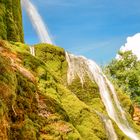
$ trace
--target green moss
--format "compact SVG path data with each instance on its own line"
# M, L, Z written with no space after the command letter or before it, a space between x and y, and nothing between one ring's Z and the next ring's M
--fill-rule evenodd
M24 122L24 126L23 124L19 124L19 126L15 126L11 128L9 135L9 139L14 139L12 140L16 139L25 140L25 139L30 140L37 140L37 130L34 125L34 124L30 119L26 118Z
M64 70L65 72L67 68L67 64L59 69L60 67L57 69L58 65L56 65L55 70L51 69L51 62L48 66L46 60L46 64L37 58L30 55L28 48L20 50L22 44L18 44L11 41L11 44L4 44L7 50L15 53L18 52L17 56L21 61L23 66L31 72L33 73L37 80L37 83L33 83L27 79L17 71L16 72L12 71L10 75L14 75L16 81L14 90L16 95L12 104L13 108L11 106L9 109L10 116L9 117L12 123L10 134L11 138L14 132L15 136L13 137L20 137L20 132L24 132L33 137L37 137L41 139L45 138L60 139L85 139L89 136L89 139L107 139L103 125L98 116L93 112L91 108L77 98L78 94L76 95L70 91L66 89L67 88L60 84L63 83L59 77L59 76L64 74L61 69L65 66ZM30 120L30 126L27 122L27 126L33 130L33 133L28 133L26 130L26 124L23 124L23 120L26 121L26 115ZM45 110L39 109L37 104L38 104L36 97L36 91L39 96L39 100L41 100L41 104L45 105ZM47 119L42 116L38 115L37 111L41 112L40 111L45 113L50 114ZM56 62L64 59L65 55L63 50L62 57L58 58ZM93 96L89 94L90 96L88 99L86 96L82 99L88 102L88 101ZM91 87L97 90L97 86L90 84ZM56 55L58 55L59 51L62 52L58 48ZM55 73L60 73L56 76ZM40 92L38 94L38 90L39 88ZM14 107L15 113L13 110ZM56 127L52 126L56 125ZM17 114L16 116L15 111Z
M95 103L97 102L95 101L99 99L100 100L98 103L100 102L102 104L100 101L101 101L100 98L99 90L97 84L95 82L91 82L91 80L87 77L85 77L85 81L83 85L81 83L79 78L75 78L75 79L68 87L79 99L88 105L95 109L96 109Z
M4 104L4 105L8 103L12 103L11 104L13 103L16 96L15 92L16 88L15 85L16 87L16 77L13 70L10 66L10 62L7 58L6 60L0 53L0 99Z
M67 123L62 121L58 121L52 124L47 125L47 126L41 129L41 132L44 132L41 134L41 138L39 139L50 139L51 136L51 139L58 139L73 140L80 140L82 139L80 135L76 129L69 123Z
M119 140L130 140L119 128L115 123L113 123L113 127L114 127L116 133ZM112 120L112 122L113 122L113 121Z
M43 139L43 137L49 137L46 135L42 134L42 130L43 131L49 132L49 136L56 139L60 138L69 139L81 139L81 136L71 123L68 123L69 117L66 112L62 107L62 106L51 94L54 89L54 96L56 96L55 89L56 91L55 85L49 83L53 83L58 82L56 77L54 76L52 72L49 72L48 68L45 63L36 58L29 54L28 48L21 50L22 44L18 43L11 42L11 45L7 42L1 42L1 47L3 47L8 55L6 56L0 56L0 69L2 73L0 73L1 78L0 87L0 98L5 100L0 108L0 114L2 118L5 113L7 116L8 121L9 119L9 124L10 128L8 134L9 139ZM39 85L44 84L46 88L44 92L41 93L38 89L37 84L32 82L23 75L18 70L14 70L11 66L10 57L14 52L14 57L18 58L21 65L27 69L28 71L32 72L37 80ZM11 95L11 93L14 93L14 99ZM42 116L44 113L49 117ZM56 124L58 127L51 127ZM45 105L45 108L40 107ZM45 94L47 90L48 94ZM65 128L63 131L63 126ZM52 89L51 91L48 88ZM6 93L8 94L6 97ZM11 97L13 98L11 101ZM15 46L15 48L12 47ZM42 88L43 90L43 85Z
M20 0L0 0L0 39L8 40L11 41L15 41L24 42L23 35L22 19L21 10Z
M5 105L3 101L2 100L1 98L0 101L0 118L1 120L7 110Z
M64 109L67 113L70 119L70 120L75 127L76 127L78 131L81 135L83 139L84 139L88 138L89 140L92 139L107 139L105 133L105 131L103 125L100 121L99 117L98 116L95 112L93 112L91 108L86 105L86 104L81 101L72 93L68 90L66 89L61 85L57 85L57 90L59 94L61 103Z
M28 52L29 54L29 46L20 42L16 42L10 41L10 45L11 45L10 49L15 52L26 52L27 53ZM9 45L8 44L8 46L9 46Z
M37 44L39 45L35 45L36 55L37 58L41 60L46 64L48 68L55 72L55 76L56 74L59 78L60 76L63 82L63 84L66 83L67 66L67 62L66 62L64 49L60 48L59 47L47 44Z
M29 51L29 46L21 43L17 42L0 41L0 48L2 51L0 55L0 123L2 120L6 120L9 127L8 126L6 130L5 137L8 136L8 139L31 139L35 140L37 139L42 140L46 139L59 140L63 139L68 140L108 140L106 133L103 122L100 117L96 114L95 110L107 114L104 106L100 98L99 91L98 87L96 83L92 82L86 77L85 83L82 86L78 78L76 78L69 87L66 82L67 63L65 59L65 53L63 49L47 44L43 44L35 45L36 51L36 57L32 56ZM117 90L120 99L122 104L125 108L127 112L131 112L131 103L128 97L122 95L121 91ZM15 67L11 66L11 57L14 57L15 63L19 66L23 68L35 78L34 82L27 77ZM120 139L127 140L126 136L120 130L114 122L114 126L119 138ZM132 125L139 131L139 129L133 122L130 115L127 115ZM2 126L0 126L0 130L3 130Z
M68 86L68 87L78 98L89 106L92 107L93 110L96 110L103 113L103 114L107 115L107 113L105 107L102 102L100 98L99 91L97 86L96 83L91 82L86 76L86 78L85 83L82 85L79 78L77 78L73 81L71 85ZM132 119L131 115L133 110L132 103L130 100L130 98L126 95L117 87L116 88L117 94L122 106L124 109L127 115L126 114L128 121L129 119L130 125L131 127L135 129L136 132L139 132L139 127L135 125L135 124L132 120ZM114 127L119 139L129 140L128 139L128 137L124 134L123 133L113 121Z

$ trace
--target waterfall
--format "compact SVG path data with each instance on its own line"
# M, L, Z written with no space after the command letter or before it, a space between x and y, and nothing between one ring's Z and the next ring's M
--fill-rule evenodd
M29 49L30 47L30 52L34 57L35 55L35 50L34 46L30 46Z
M104 123L106 131L107 131L108 140L118 140L118 138L116 134L111 120L106 116L105 116L97 111L95 111L100 117Z
M31 2L30 0L21 0L21 3L22 5L25 9L30 19L33 26L37 33L39 37L41 42L44 43L53 44L53 43L50 37L48 30L43 21L36 8Z
M68 64L69 69L68 70L67 76L68 84L70 84L76 76L79 76L80 79L82 84L84 83L84 77L86 73L91 80L91 81L95 81L97 84L99 88L101 98L106 108L106 110L110 118L116 123L123 133L127 136L132 140L140 140L140 137L134 131L130 126L128 120L127 121L125 112L121 106L119 101L115 90L113 85L112 84L103 73L100 67L93 61L86 58L82 56L75 56L72 54L68 54L66 51L66 57Z
M77 75L79 77L82 84L83 84L85 80L84 78L86 74L88 75L91 80L96 82L98 86L100 91L100 95L103 102L106 108L108 114L111 119L115 122L125 135L129 137L132 140L140 140L139 136L138 136L130 126L128 120L127 121L125 112L121 106L119 101L115 90L113 85L112 84L103 73L100 67L93 61L86 58L82 56L75 56L66 52L66 57L68 64L69 67L67 75L68 80L68 84L70 84ZM42 43L44 43L53 44L53 43L49 35L49 34L48 30L43 21L36 8L31 2L30 0L21 0L22 6L24 6L29 17L33 26L37 33ZM112 129L114 137L114 139L116 139L115 135L115 131L113 131L113 126L111 126L111 122L108 120L104 118L104 122L106 123L106 128L108 129ZM35 55L34 47L30 47L30 51L32 55Z
M115 131L111 120L103 116L102 115L102 119L105 125L106 131L107 131L108 139L109 140L118 140L118 139L117 135Z

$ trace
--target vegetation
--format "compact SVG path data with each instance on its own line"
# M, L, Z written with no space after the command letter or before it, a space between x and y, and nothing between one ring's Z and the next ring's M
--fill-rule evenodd
M63 82L63 84L66 83L67 67L67 63L65 57L65 52L63 48L52 46L54 45L39 44L37 45L35 45L36 55L36 57L45 63L48 68L51 68L52 71L56 73L54 74L57 75L57 76L62 78L61 79Z
M60 72L55 76L56 71L51 66L47 65L42 61L38 58L33 57L29 52L28 46L19 43L0 41L0 47L2 51L0 55L0 72L1 70L0 79L0 96L1 106L0 110L1 122L5 121L7 125L3 126L5 128L5 132L0 131L0 136L5 139L28 139L26 140L35 139L71 139L76 140L85 139L89 136L89 139L107 139L104 127L98 116L95 112L93 113L91 108L77 98L72 92L62 85L63 81L59 76ZM61 53L65 57L64 50L63 54L60 49L56 47L57 51L51 53L52 55ZM61 55L59 59L55 61L57 67L59 63L60 65ZM50 51L49 48L51 49L49 45L44 44L48 51ZM62 67L65 69L59 71L66 71L66 67ZM9 125L11 129L6 129ZM14 62L10 63L13 58ZM24 68L24 72L20 70ZM26 48L22 49L23 45ZM0 127L1 130L4 129ZM33 79L31 75L33 75Z
M57 139L59 140L63 139L68 140L86 140L84 139L93 140L103 140L108 139L106 133L102 119L96 114L96 110L97 111L105 115L107 115L105 108L100 98L99 91L98 87L96 83L92 82L86 77L85 83L82 86L78 78L76 78L69 87L66 82L67 63L65 59L65 54L64 50L58 47L44 44L35 45L36 51L36 57L32 56L29 52L29 46L21 43L15 42L0 41L0 91L0 136L4 139L21 139L34 140L38 139L40 140L47 139L53 140ZM127 96L126 98L118 89L119 97L123 105L126 109L129 114L132 105L130 101ZM127 140L127 138L119 129L114 122L115 128L119 138ZM138 131L139 129L135 124L134 126ZM131 122L131 117L132 116L128 115ZM53 61L50 59L54 58Z
M106 140L108 139L102 118L98 115L97 111L107 117L108 117L105 107L101 101L98 87L96 83L90 81L88 77L85 76L85 82L82 86L78 77L74 79L71 85L67 85L67 73L68 65L66 61L64 49L59 47L47 44L40 44L34 45L36 56L32 56L29 51L29 46L20 42L24 42L23 35L21 9L20 4L20 0L0 0L0 139L5 140L87 140ZM120 51L121 61L113 60L111 64L107 66L106 70L118 86L116 86L117 92L120 100L127 113L128 119L135 130L140 131L140 128L132 121L131 116L133 109L130 99L123 93L125 92L131 96L134 101L140 102L139 89L139 69L140 65L135 56L130 53L132 52L122 53ZM122 140L128 140L128 139L112 120L118 138Z
M119 52L119 57L120 55L119 61L118 59L114 59L106 68L106 72L119 87L128 95L129 95L132 100L140 105L140 72L140 61L137 61L137 57L134 55L133 55L131 51L126 51L128 52Z
M22 18L21 11L20 0L0 0L0 39L8 40L11 41L15 41L24 42L23 35Z

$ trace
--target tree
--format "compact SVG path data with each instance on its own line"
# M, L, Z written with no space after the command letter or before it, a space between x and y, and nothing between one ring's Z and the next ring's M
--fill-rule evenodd
M112 60L112 62L108 65L106 66L106 70L107 74L111 76L111 77L119 87L123 89L124 91L125 92L130 95L131 99L135 101L140 103L140 61L138 61L136 56L131 53L133 52L129 51L125 51L127 52L119 52L119 58L117 59Z

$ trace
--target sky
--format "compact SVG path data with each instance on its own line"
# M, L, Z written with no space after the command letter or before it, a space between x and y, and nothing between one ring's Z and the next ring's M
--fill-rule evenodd
M140 32L140 9L139 11L140 4L140 0L30 0L35 5L43 19L49 30L51 37L57 46L60 46L69 52L73 53L77 55L83 55L88 58L95 60L99 65L104 65L111 61L115 57L117 52L120 48L122 46L127 43L127 37L132 36ZM25 11L23 9L23 19L25 42L28 44L35 44L40 42L36 33L32 26L30 21Z
M138 33L133 36L127 38L127 43L126 41L125 45L121 46L120 51L122 51L122 52L131 50L134 55L136 55L138 60L140 60L140 33ZM116 58L119 58L119 55L117 55Z

